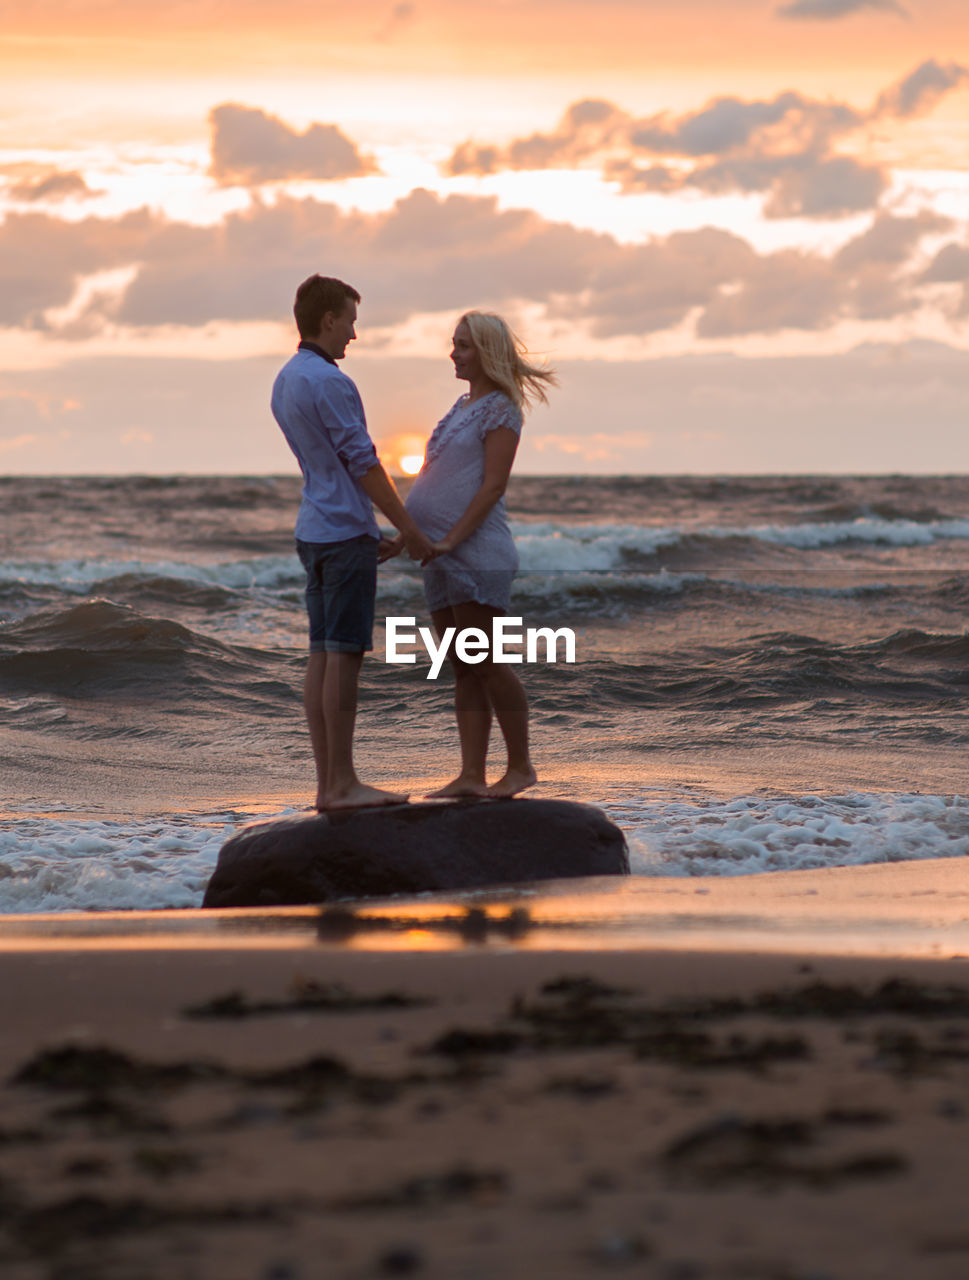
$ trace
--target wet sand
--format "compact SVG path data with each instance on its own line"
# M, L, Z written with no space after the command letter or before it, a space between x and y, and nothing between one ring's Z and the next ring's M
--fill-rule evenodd
M678 882L697 908L677 926L656 893L666 929L641 930L634 946L602 918L564 937L553 923L575 918L576 899L519 895L533 922L516 933L507 926L513 898L415 903L364 909L320 940L314 912L280 913L244 927L210 913L172 913L139 931L136 916L112 930L98 916L24 933L0 926L4 1032L0 1052L0 1273L14 1279L308 1280L312 1277L582 1277L622 1273L666 1280L964 1280L969 1263L964 1204L969 1177L969 961L957 948L967 913L963 860L932 863L746 878L744 883ZM901 954L888 954L850 919L890 919L894 902ZM737 921L782 916L794 903L804 946L785 928L743 934ZM381 915L407 927L366 926Z

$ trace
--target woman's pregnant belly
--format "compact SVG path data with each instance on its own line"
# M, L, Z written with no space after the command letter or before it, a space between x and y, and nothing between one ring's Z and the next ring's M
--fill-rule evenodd
M405 506L424 533L433 540L443 537L454 525L467 508L478 487L477 483L467 484L452 476L447 483L436 483L433 472L424 472L419 475L406 499Z

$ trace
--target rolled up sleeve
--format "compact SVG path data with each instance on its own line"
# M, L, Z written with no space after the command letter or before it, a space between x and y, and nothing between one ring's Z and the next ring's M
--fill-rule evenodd
M321 418L326 422L331 445L351 476L357 480L379 462L376 450L369 436L362 402L355 386L348 379L329 379L319 387Z

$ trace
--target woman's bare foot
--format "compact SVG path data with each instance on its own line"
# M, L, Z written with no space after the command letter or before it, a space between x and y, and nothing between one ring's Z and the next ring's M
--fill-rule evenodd
M536 784L538 780L537 775L533 767L529 765L526 769L509 769L501 779L487 788L486 794L493 798L504 798L513 796Z
M425 795L425 798L487 797L489 793L485 782L459 776L443 787Z
M320 812L355 808L376 807L407 803L409 796L406 794L389 792L358 782L344 790L324 796L318 801L317 808Z

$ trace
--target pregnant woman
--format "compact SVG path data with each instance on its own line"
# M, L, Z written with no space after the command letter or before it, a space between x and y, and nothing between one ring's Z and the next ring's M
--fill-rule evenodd
M434 545L434 558L424 566L424 591L438 637L449 628L477 628L491 638L493 617L509 613L511 583L518 567L518 557L510 531L503 497L516 453L525 410L533 398L547 402L545 386L556 382L553 370L528 362L525 349L500 316L473 311L463 315L454 332L451 355L457 379L468 382L469 388L438 424L428 442L423 467L408 496L405 506ZM527 699L512 666L492 662L490 655L475 665L463 661L450 649L455 679L455 708L461 748L461 773L432 796L513 796L538 781L529 755ZM485 765L493 714L497 719L508 752L505 776L490 786L486 782Z

